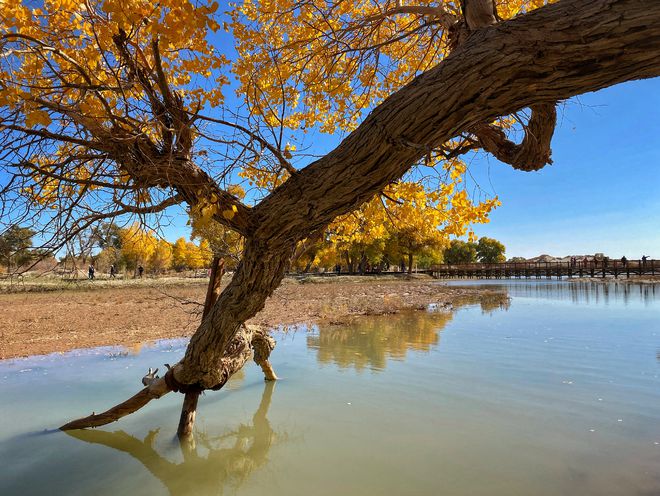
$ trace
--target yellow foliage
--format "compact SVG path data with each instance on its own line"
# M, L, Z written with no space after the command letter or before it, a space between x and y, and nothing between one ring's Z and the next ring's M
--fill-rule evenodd
M324 132L332 132L339 128L349 130L355 127L363 113L421 73L438 64L447 54L446 33L438 29L433 16L411 13L386 13L403 3L393 1L351 0L336 2L313 0L297 3L290 0L245 0L230 5L232 21L228 26L234 36L239 57L231 67L240 84L239 92L247 96L250 107L267 122L295 129L317 126ZM555 0L497 0L499 15L505 19L539 7ZM436 2L414 1L412 5L442 7L450 14L461 15L456 0L440 0Z
M141 264L146 264L148 260L152 257L158 245L158 241L155 236L141 229L136 222L127 228L120 229L119 234L121 242L122 255L134 265Z
M217 0L45 0L41 2L18 0L1 3L0 32L23 35L19 50L2 50L11 63L0 66L0 105L24 118L25 128L66 128L77 124L82 129L123 130L156 140L165 125L149 111L150 96L121 58L115 38L122 29L130 38L130 47L152 85L157 79L153 41L158 41L163 68L172 91L190 113L222 105L230 76L235 77L235 89L259 127L283 128L278 140L279 158L296 159L297 134L313 129L329 133L354 129L366 112L421 73L439 63L447 54L447 36L433 18L414 13L390 13L402 2L369 0L333 2L325 0L245 0L228 4L228 21L221 26L234 37L235 46L224 49L235 58L230 61L211 33L221 28ZM431 151L425 163L438 179L423 181L417 175L392 185L357 211L337 219L330 228L333 247L316 255L327 260L337 255L339 247L358 245L366 247L395 235L410 246L441 244L451 236L471 235L470 224L488 222L488 213L500 203L497 198L478 200L470 198L465 188L466 165L458 159L446 160ZM233 219L239 209L234 205L221 204L213 193L190 209L192 228L210 245L206 249L178 239L169 256L167 247L134 225L124 231L127 256L145 263L153 256L154 265L182 267L205 266L210 252L240 253L243 240L224 231L215 232L217 218ZM131 178L121 166L105 158L72 163L63 169L56 164L89 151L74 143L44 147L47 153L29 159L39 167L22 171L32 182L21 191L35 203L57 209L59 199L93 191L97 186L80 184L96 174L112 185L129 186ZM289 178L289 172L279 164L265 164L260 152L239 162L238 178L259 190L272 190ZM498 0L499 15L506 19L542 6L549 0ZM415 4L443 8L450 14L458 15L458 1L440 0ZM136 191L132 203L149 203L149 191ZM242 199L246 194L239 186L229 186L227 191ZM513 127L513 119L501 119L500 125ZM447 151L459 145L457 141L445 144ZM37 53L24 47L48 47Z

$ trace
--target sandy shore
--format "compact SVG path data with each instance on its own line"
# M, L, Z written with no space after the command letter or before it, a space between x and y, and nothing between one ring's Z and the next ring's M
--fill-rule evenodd
M150 340L190 336L196 329L206 288L205 281L178 286L156 284L146 287L116 286L93 290L74 290L8 294L0 294L0 359L67 351L72 349L111 345L133 346ZM288 278L267 302L266 307L249 322L273 327L304 323L341 324L363 315L379 315L413 309L425 309L430 304L437 304L448 308L467 299L478 299L484 290L447 287L431 279L342 278L338 279L314 278L303 283Z

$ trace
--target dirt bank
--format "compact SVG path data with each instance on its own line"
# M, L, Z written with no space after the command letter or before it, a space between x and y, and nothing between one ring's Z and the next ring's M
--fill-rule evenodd
M108 345L133 345L150 340L190 336L198 324L200 306L195 302L202 302L206 284L201 283L178 286L142 287L119 286L91 291L59 291L0 295L0 359L65 351L72 349ZM305 282L286 280L268 301L265 308L250 322L272 327L301 323L344 323L358 316L392 313L407 309L423 309L433 303L449 307L462 299L476 297L478 290L451 288L438 284L432 280L390 280L374 278L343 278L332 280L322 279Z

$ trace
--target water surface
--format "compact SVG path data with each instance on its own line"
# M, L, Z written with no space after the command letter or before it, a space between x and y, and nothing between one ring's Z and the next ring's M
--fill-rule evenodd
M173 438L182 396L172 394L152 403L137 414L100 429L67 434L57 431L43 432L73 418L104 409L136 392L146 368L174 362L184 353L185 341L176 340L134 350L100 349L83 352L0 362L0 495L191 495L224 494L255 495L570 495L660 495L660 301L658 289L537 281L517 281L498 287L508 291L512 300L464 306L452 314L439 312L408 314L364 319L349 327L325 327L277 335L278 345L271 359L281 381L265 386L257 366L251 364L219 393L209 393L200 400L195 450L182 451Z

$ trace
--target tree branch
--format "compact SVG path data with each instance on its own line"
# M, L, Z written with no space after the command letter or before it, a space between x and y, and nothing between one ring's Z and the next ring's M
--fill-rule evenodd
M479 145L486 151L490 153L503 162L511 165L516 169L526 171L533 171L541 169L547 164L551 164L551 141L556 125L556 106L553 102L530 106L531 116L528 123L524 128L524 138L520 144L510 141L502 129L496 125L480 124L474 128L473 133L478 139Z

